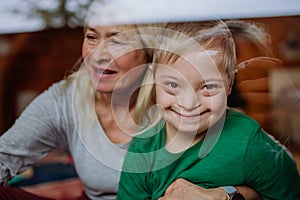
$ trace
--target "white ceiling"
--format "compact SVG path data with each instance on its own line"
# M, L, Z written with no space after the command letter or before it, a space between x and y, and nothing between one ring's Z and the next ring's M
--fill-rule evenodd
M101 12L103 17L102 22L111 24L112 23L138 23L168 21L181 21L218 19L239 18L266 17L277 16L300 15L300 0L107 0L108 4L101 8L103 12ZM12 0L8 1L4 0L0 0L0 33L7 33L38 30L43 28L43 22L39 19L27 19L23 16L13 15L10 11L10 13L6 11L13 8L26 10L26 5L24 0ZM50 0L43 0L49 5Z
M125 23L149 22L170 21L204 20L217 19L262 17L296 15L300 15L300 0L109 0L108 2L107 8L103 14L107 21Z

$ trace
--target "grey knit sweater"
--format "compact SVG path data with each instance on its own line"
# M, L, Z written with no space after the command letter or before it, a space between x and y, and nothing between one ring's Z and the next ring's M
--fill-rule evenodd
M120 145L113 144L106 136L97 119L94 109L84 103L85 93L85 86L77 83L75 79L70 82L64 80L54 84L47 90L41 94L28 106L10 129L5 134L0 137L0 183L5 183L8 179L25 170L34 164L54 149L62 148L72 154L77 172L84 185L85 192L90 199L115 199L119 180L120 172L128 144Z

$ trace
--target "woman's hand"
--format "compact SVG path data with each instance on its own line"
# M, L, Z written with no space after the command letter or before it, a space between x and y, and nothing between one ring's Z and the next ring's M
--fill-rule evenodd
M159 198L159 200L225 200L227 199L227 195L225 191L224 190L220 188L206 189L191 183L184 179L180 178L173 182L167 189L163 197Z
M228 198L227 194L226 193L222 188L218 188L206 189L196 185L184 179L180 178L173 182L167 189L164 195L158 200L227 200ZM235 186L236 189L243 195L246 200L256 200L261 199L258 193L254 190L246 186Z

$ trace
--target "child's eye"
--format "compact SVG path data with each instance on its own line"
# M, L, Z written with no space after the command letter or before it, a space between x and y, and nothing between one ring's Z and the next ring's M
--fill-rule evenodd
M218 94L221 90L222 88L223 87L217 84L207 84L203 86L202 89L202 94L206 96L212 96Z
M218 87L216 86L218 85L213 84L208 84L203 87L207 90L212 90Z
M167 84L168 86L169 87L173 89L174 89L178 88L178 84L174 82L171 82Z

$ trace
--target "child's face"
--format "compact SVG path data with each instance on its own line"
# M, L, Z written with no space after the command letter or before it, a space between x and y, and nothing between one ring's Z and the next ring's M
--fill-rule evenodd
M167 66L159 65L155 74L156 90L156 101L167 122L168 133L171 130L187 134L195 134L205 131L219 120L225 112L227 103L227 97L229 89L229 83L228 76L224 69L219 70L215 63L220 55L217 51L208 50L190 54L185 57L187 59L180 58L174 63Z

